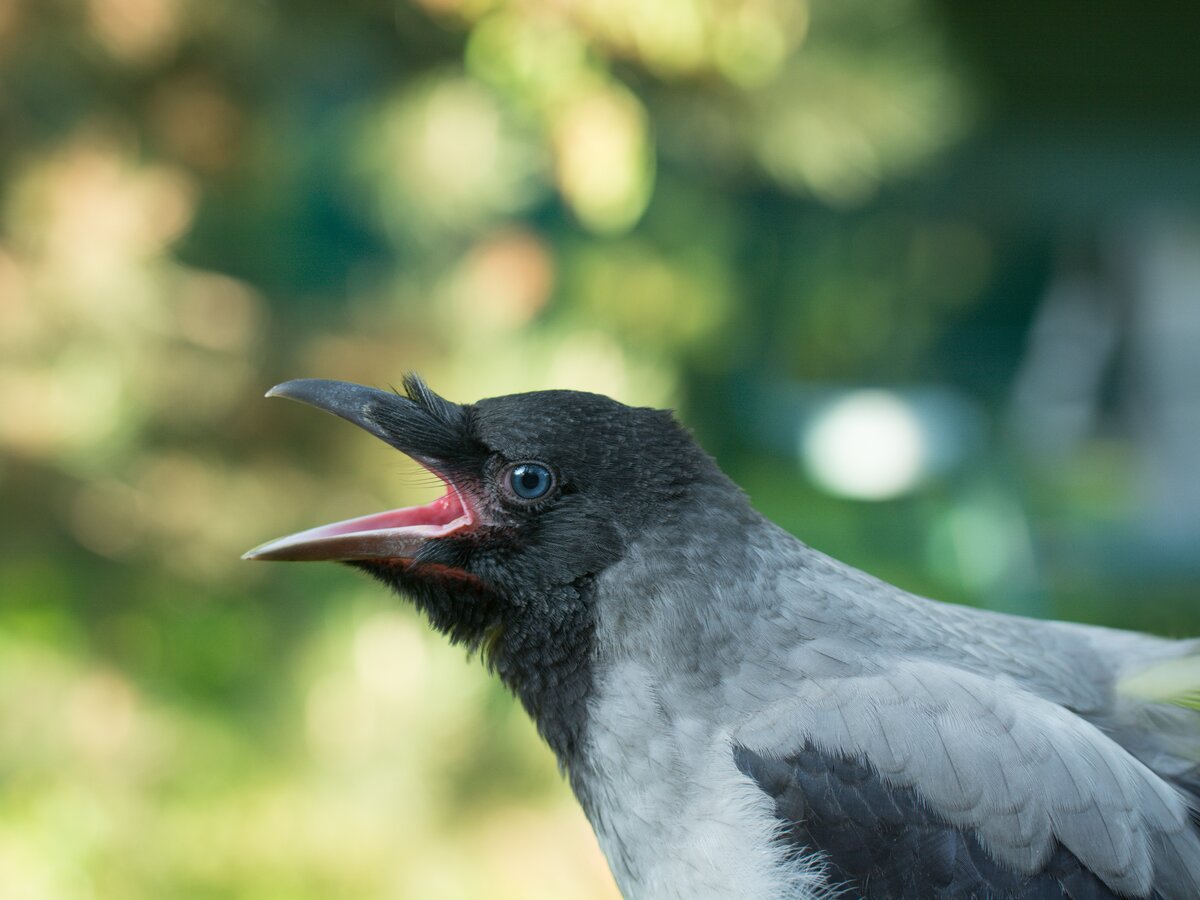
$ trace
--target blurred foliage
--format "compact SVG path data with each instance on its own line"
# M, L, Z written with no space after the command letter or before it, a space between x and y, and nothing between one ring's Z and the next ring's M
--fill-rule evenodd
M778 417L758 402L760 383L956 383L997 409L1048 261L1029 230L950 204L911 203L904 186L929 183L978 125L982 100L935 9L917 0L424 1L416 5L375 0L0 0L0 894L6 898L613 897L614 889L587 826L525 717L484 673L374 586L335 567L272 567L239 562L245 548L302 526L425 499L434 487L416 468L352 429L258 399L274 381L311 374L383 385L414 369L455 400L548 386L598 390L632 403L676 406L768 515L820 546L918 591L1017 608L1042 597L1026 505L1072 522L1124 508L1125 463L1105 444L1063 480L1016 492L982 439L975 464L907 498L873 506L832 498L800 479L790 430L780 446L749 437ZM1196 629L1194 605L1117 608L1114 592L1085 578L1054 588L1055 611L1166 630Z

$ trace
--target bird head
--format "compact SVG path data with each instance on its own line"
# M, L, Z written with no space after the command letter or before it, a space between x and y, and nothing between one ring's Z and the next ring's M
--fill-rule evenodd
M589 585L647 532L669 528L697 483L722 477L713 462L667 411L629 407L600 395L568 391L545 391L499 397L463 405L440 398L415 376L405 378L403 395L342 382L305 379L280 384L267 394L303 402L353 422L419 463L446 483L445 495L425 505L393 510L314 528L269 542L247 553L245 558L263 560L338 560L363 568L412 599L450 639L499 655L491 661L509 681L545 681L552 668L545 655L566 652L590 633L594 621Z

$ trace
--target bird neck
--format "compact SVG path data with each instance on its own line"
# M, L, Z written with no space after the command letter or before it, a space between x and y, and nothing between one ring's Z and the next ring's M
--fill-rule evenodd
M593 671L592 662L596 625L592 596L594 578L587 576L526 602L516 604L487 643L488 663L520 700L534 720L540 733L555 753L561 766L569 771L581 752L587 720L587 703L593 689Z

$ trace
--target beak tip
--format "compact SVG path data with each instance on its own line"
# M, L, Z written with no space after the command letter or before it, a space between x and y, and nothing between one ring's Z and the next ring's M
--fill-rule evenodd
M270 398L282 396L287 397L286 388L292 382L283 382L272 387L264 394L264 398Z
M317 378L302 378L285 381L270 388L265 394L265 398L280 397L300 402L346 418L348 412L352 411L356 405L363 402L361 394L375 395L380 392L351 383Z
M241 560L257 561L272 560L272 551L280 541L276 540L261 544L248 550L241 555Z

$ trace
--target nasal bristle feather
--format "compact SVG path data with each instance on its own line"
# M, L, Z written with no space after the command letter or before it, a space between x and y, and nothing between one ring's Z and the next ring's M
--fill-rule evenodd
M417 373L410 372L404 375L402 383L406 397L422 408L441 423L452 426L462 422L463 407L441 397L431 390Z
M468 408L444 399L432 391L417 374L409 373L402 380L402 391L392 390L408 402L407 407L395 408L389 405L378 405L372 412L373 419L388 431L403 435L422 451L416 455L435 462L441 474L453 474L456 468L476 462L481 450L471 433Z

